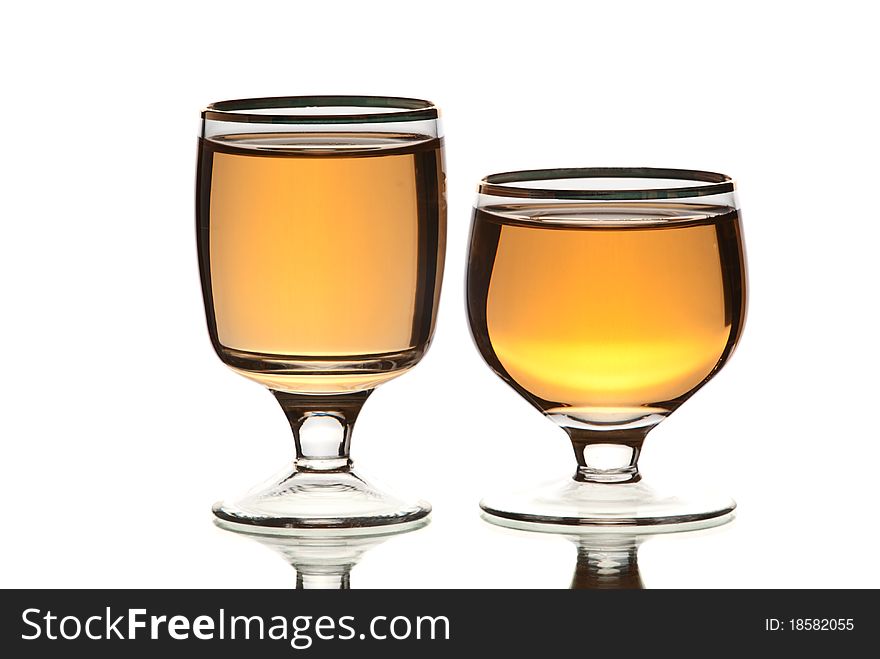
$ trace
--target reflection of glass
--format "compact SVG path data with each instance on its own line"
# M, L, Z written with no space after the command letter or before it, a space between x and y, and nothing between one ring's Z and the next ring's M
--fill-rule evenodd
M639 570L638 561L638 547L644 539L637 536L628 535L618 536L601 535L594 537L569 537L577 544L577 561L571 585L571 589L645 589Z
M731 179L719 174L680 170L614 168L541 170L492 175L482 181L472 226L467 285L469 321L477 345L484 359L502 379L569 434L579 466L572 481L525 494L484 499L483 510L497 517L561 524L620 525L673 523L728 514L736 505L726 497L693 498L663 497L641 482L637 462L645 435L719 371L733 351L742 330L745 312L745 267L738 207Z
M491 523L521 532L558 535L575 544L577 551L576 565L571 583L571 589L645 589L638 563L638 549L644 542L658 535L692 535L729 524L734 518L733 512L697 521L640 526L608 526L586 525L579 527L568 527L553 523L537 523L498 517L484 513L483 518Z
M364 553L395 536L422 528L429 522L426 518L415 522L353 533L342 531L317 531L311 530L282 535L263 534L247 532L241 525L225 523L222 519L216 522L219 527L250 538L278 553L296 570L296 589L350 589L350 572L360 560Z
M408 522L426 516L431 508L424 502L406 502L380 492L352 472L349 450L352 427L365 401L376 386L406 372L420 360L431 341L442 274L445 245L444 169L437 111L431 103L411 99L350 96L321 96L255 99L214 103L203 114L199 159L197 213L199 258L208 328L217 356L236 372L271 389L284 411L294 433L297 457L293 471L237 501L216 505L215 515L230 522L269 527L304 528L347 528Z

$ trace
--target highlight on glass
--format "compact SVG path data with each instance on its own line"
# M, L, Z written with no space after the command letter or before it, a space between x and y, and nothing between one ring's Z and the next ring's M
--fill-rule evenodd
M482 180L473 217L467 271L467 309L472 335L483 358L501 379L568 434L578 464L572 478L544 487L486 497L480 504L489 520L500 524L548 524L562 527L684 523L730 516L736 504L726 496L714 494L661 493L644 482L638 469L639 455L647 434L709 381L728 361L742 333L746 310L746 271L739 209L733 181L725 175L700 171L646 168L576 168L523 171L491 175Z
M353 471L349 451L353 426L365 401L377 386L403 374L417 364L429 346L433 334L445 252L446 214L442 135L435 105L418 99L363 96L298 96L214 102L202 114L197 183L198 254L208 330L216 354L233 371L271 390L293 429L296 457L293 467L240 499L216 504L213 512L223 521L259 528L358 528L413 522L429 514L428 503L400 499L374 487Z

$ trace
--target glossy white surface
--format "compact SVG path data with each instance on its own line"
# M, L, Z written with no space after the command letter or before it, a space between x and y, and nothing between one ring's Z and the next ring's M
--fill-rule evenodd
M271 394L229 372L212 353L205 328L195 253L193 202L198 112L211 101L252 96L329 93L387 94L428 98L441 107L447 140L449 235L446 275L435 344L418 368L374 393L354 429L353 457L368 475L433 503L433 524L370 549L352 573L352 587L568 587L576 551L565 539L500 530L481 521L476 502L489 491L564 475L575 468L566 437L490 372L471 344L464 313L463 274L471 204L479 178L490 172L549 166L631 165L699 168L730 173L740 186L751 286L749 317L740 348L722 373L648 437L641 465L648 477L707 482L738 500L737 521L707 534L650 538L640 550L641 573L647 587L880 587L877 468L878 281L880 139L876 119L877 9L867 3L801 4L610 3L448 3L423 9L416 3L262 3L159 2L138 10L126 3L17 3L6 10L2 115L0 282L2 287L0 414L0 495L4 512L0 587L293 587L294 572L282 559L254 541L215 529L209 506L277 472L293 454L286 420Z

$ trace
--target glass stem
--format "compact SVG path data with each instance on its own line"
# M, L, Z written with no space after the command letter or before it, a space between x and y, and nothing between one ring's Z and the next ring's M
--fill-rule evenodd
M607 483L632 483L641 480L637 464L643 442L650 427L617 429L612 429L599 431L580 428L566 427L565 429L571 440L578 464L578 468L573 479L580 482Z
M350 572L347 567L338 572L305 572L297 569L297 574L296 589L328 589L335 590L340 589L345 590L350 589Z
M287 417L294 436L296 451L295 467L298 471L319 472L338 472L349 471L352 463L349 456L352 430L362 406L373 390L362 391L343 394L317 395L294 394L272 390Z
M633 538L624 537L619 539L610 538L594 540L584 539L578 543L577 563L571 586L572 589L643 589L644 587L639 570L638 561L638 542Z

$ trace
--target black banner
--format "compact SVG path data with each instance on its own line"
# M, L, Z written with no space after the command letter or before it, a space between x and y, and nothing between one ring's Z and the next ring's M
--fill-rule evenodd
M519 657L529 652L671 650L687 656L712 652L712 648L786 650L855 650L878 634L877 591L806 590L662 591L434 590L394 591L118 590L0 590L0 649L16 651L5 656L63 657L81 651L91 658L126 656L129 651L161 653L162 657L192 657L194 652L240 650L256 657L338 656L340 652L381 652L383 656L448 656L448 652L477 649Z

